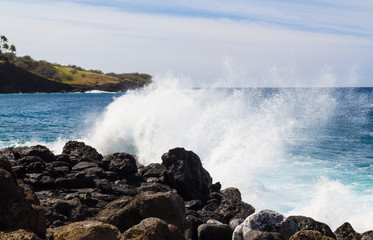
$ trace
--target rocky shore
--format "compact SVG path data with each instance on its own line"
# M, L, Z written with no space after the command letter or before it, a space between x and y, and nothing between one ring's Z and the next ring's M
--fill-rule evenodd
M219 182L214 183L209 173L204 169L198 156L194 153L181 148L171 149L161 157L162 163L154 163L144 167L137 161L135 156L125 153L119 153L103 156L93 148L81 142L71 141L64 146L62 154L56 156L47 148L43 146L8 148L0 150L0 239L57 240L86 240L163 239L218 240L222 239L245 240L305 240L309 239L326 240L373 240L373 230L358 234L349 223L345 223L333 232L327 225L305 216L292 216L286 217L274 211L269 210L255 211L254 207L242 200L239 189L231 187L222 190Z

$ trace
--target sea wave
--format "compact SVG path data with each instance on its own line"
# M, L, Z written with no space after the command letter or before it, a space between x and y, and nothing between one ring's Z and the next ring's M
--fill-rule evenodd
M333 180L326 180L329 174L335 174L332 163L310 158L305 160L289 156L289 150L293 144L299 147L298 138L303 145L308 144L307 140L312 139L323 131L335 113L337 101L332 91L323 89L200 89L186 91L175 84L166 85L159 84L150 86L140 91L133 91L117 98L106 109L90 130L84 141L94 146L101 152L105 154L121 151L136 154L143 163L160 162L160 156L170 148L183 147L194 151L201 157L203 164L216 181L220 181L224 187L235 186L241 190L243 198L259 210L266 208L273 209L286 214L299 214L312 216L329 224L334 228L340 225L342 220L351 222L357 230L368 230L373 223L371 212L373 206L361 200L361 196L347 185ZM348 208L356 208L349 216L347 209L339 209L343 206L340 200L348 196ZM353 202L362 203L357 206Z

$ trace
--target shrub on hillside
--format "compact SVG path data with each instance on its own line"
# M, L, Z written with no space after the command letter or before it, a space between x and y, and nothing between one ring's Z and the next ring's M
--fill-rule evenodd
M21 61L17 61L13 64L16 66L24 70L28 70L29 67L25 62Z
M47 78L51 78L55 75L56 71L56 69L50 64L46 62L39 62L39 66L34 70L35 73L43 77Z

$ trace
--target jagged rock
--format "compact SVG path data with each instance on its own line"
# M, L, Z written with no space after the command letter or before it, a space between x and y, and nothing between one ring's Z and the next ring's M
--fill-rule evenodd
M21 228L29 230L36 233L40 236L44 236L46 229L43 209L39 206L31 204L29 200L26 199L22 188L17 185L17 180L15 179L13 171L9 168L10 164L7 159L5 155L0 155L0 187L1 191L0 198L0 230L11 229L17 229Z
M54 240L103 240L101 239L110 240L120 240L120 232L116 227L109 224L96 221L83 221L81 222L77 222L64 226L58 228L54 231L53 236Z
M137 167L136 160L134 156L126 153L114 153L104 157L103 162L107 162L109 163L108 170L112 171L117 173L120 178L123 178L129 175L137 173Z
M172 224L183 230L186 222L185 217L186 217L184 203L180 196L173 192L160 193L148 192L142 192L136 196L123 208L115 212L111 215L99 214L98 219L112 224L120 229L122 232L137 224L145 218L154 217L160 218L170 224Z
M152 218L147 218L143 220L138 224L133 226L122 234L122 239L125 240L164 240L185 240L185 239L181 231L177 227L162 220L158 218L150 217Z
M46 169L51 175L51 176L56 178L65 176L71 172L71 164L67 162L63 161L53 161L55 162L47 163L46 165Z
M246 218L255 212L255 208L248 204L242 201L241 194L239 190L239 189L231 187L223 190L220 192L224 195L219 206L215 213L219 214L222 218L223 222L228 223L229 223L231 219L240 218Z
M84 161L81 161L79 162L72 167L72 170L78 172L82 170L95 167L99 167L99 165L97 163Z
M17 183L20 188L22 188L25 198L30 204L39 205L40 205L40 202L35 193L32 187L32 186L29 185L24 183L22 180L18 179L17 178Z
M90 167L92 168L87 168L79 172L79 173L83 173L87 177L91 177L93 179L98 179L96 178L104 179L108 178L108 176L105 170L100 167Z
M362 240L373 240L373 230L369 230L371 231L363 232L365 233L361 234L362 236Z
M198 239L201 240L228 240L232 239L232 234L233 232L229 225L220 223L206 223L208 224L203 224L198 227Z
M55 179L55 186L59 187L60 188L73 189L90 188L94 187L94 183L93 178L92 176L89 176L82 172L78 172L80 173L73 173L69 174L64 177Z
M167 172L167 168L163 165L158 163L152 163L147 166L143 167L140 172L140 174L146 178L148 182L158 182L163 183L165 174Z
M361 235L354 230L350 223L346 222L336 229L334 233L337 239L338 240L359 240L363 237Z
M167 168L167 172L165 174L165 183L177 190L178 194L186 201L197 199L204 201L208 200L209 196L209 187L212 182L212 180L209 174L202 166L201 162L199 158L196 154L191 151L187 151L182 148L176 148L170 150L162 156L162 164Z
M0 232L0 239L3 240L42 240L38 235L32 232L29 232L23 229L19 229L19 230L8 232Z
M28 173L41 173L44 171L46 164L45 166L45 161L41 158L37 156L25 156L17 160L17 163L23 167L23 171L27 172Z
M63 149L63 153L61 154L65 154L68 155L71 161L74 165L81 161L92 162L97 163L99 164L103 158L102 155L97 152L97 150L90 146L86 145L82 142L74 141L70 141L65 144L65 145Z
M289 240L331 240L335 239L322 234L320 231L316 230L301 230L293 235Z
M55 156L54 155L47 147L40 145L35 145L37 146L25 147L20 147L14 148L14 151L18 153L20 158L27 156L33 156L41 158L44 162L51 162L55 160Z
M71 160L69 156L70 155L65 154L61 153L63 154L57 155L55 157L55 161L59 161L69 163L67 164L71 165Z
M253 214L245 219L245 221L236 228L233 234L233 238L231 239L238 240L243 240L247 233L253 230L264 232L280 233L283 239L289 239L294 233L298 231L298 227L294 222L280 214L274 211L270 210L263 210L259 212L254 214ZM258 232L254 235L260 235Z
M241 195L240 191L236 188L228 188L221 191L221 193L213 192L209 194L210 199L209 199L204 207L200 210L198 210L198 214L205 222L209 219L215 219L220 221L225 224L229 224L230 220L237 218L242 218L244 219L250 215L255 212L255 209L250 205L246 203L241 200ZM191 209L187 207L187 210Z
M323 234L323 235L336 239L336 237L334 233L332 231L329 226L324 223L319 222L309 217L301 216L289 216L288 218L297 224L299 230L316 230Z

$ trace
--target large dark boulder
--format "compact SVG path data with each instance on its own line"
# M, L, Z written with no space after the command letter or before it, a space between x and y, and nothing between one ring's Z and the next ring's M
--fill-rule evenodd
M255 212L255 208L248 204L242 201L241 194L239 190L239 189L231 187L223 190L221 192L223 195L221 202L215 213L220 215L222 219L223 222L228 223L231 221L229 220L235 219L246 218Z
M38 157L42 159L45 162L51 162L55 160L55 156L47 147L40 145L34 145L36 146L26 147L20 147L14 148L14 152L15 150L19 155L19 157L32 156Z
M354 230L350 223L346 222L343 224L335 230L334 234L336 235L337 240L359 240L363 237L361 235Z
M1 191L0 198L0 231L11 229L15 230L20 229L25 229L34 232L42 237L45 235L46 231L44 212L41 207L31 203L32 199L26 199L23 189L18 184L14 173L10 168L10 164L5 155L0 155L0 187Z
M55 162L47 163L46 166L46 170L49 172L52 177L57 178L62 177L70 173L71 171L71 164L67 163L69 162L61 161L53 161Z
M63 153L61 154L64 154L68 155L71 161L74 165L81 161L89 162L93 162L99 164L100 164L103 158L102 155L97 152L97 150L90 146L89 146L82 142L74 141L70 141L65 144L65 145L63 149Z
M288 218L297 224L299 230L314 230L318 231L324 235L332 238L336 239L336 237L335 235L327 224L316 221L313 219L309 217L301 216L289 216Z
M148 192L142 192L136 196L126 205L121 209L114 211L111 215L105 214L99 214L97 218L101 221L104 221L114 225L122 232L139 223L145 218L154 217L162 219L168 223L176 226L180 229L184 230L186 219L184 202L180 196L173 192L160 193Z
M148 182L155 182L164 183L164 178L167 171L167 169L164 165L157 163L153 163L140 169L140 173L146 180Z
M178 193L183 199L187 201L191 200L198 199L205 201L209 198L209 187L212 183L212 179L209 174L202 166L201 162L199 158L196 154L191 151L187 151L183 148L176 148L170 150L162 156L162 164L167 168L167 172L165 174L165 183L176 189Z
M114 153L104 157L103 162L107 162L109 166L108 165L108 170L112 171L117 173L120 178L123 178L129 175L137 173L137 169L136 160L134 156L126 153Z
M229 225L225 224L212 224L206 223L208 224L203 224L198 227L198 240L231 240L232 238L232 234L233 232Z

